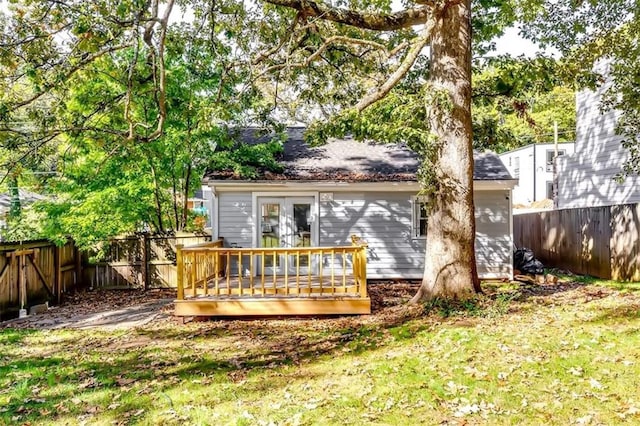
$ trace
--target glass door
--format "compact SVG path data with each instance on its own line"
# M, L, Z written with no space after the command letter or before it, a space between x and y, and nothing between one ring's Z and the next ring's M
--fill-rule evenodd
M312 232L312 225L314 218L312 212L312 207L315 200L311 197L303 198L291 198L287 199L287 210L290 215L290 219L286 239L290 246L296 248L312 247L313 243ZM291 255L287 263L290 272L296 272L299 268L301 273L308 273L308 269L313 263L313 258L310 263L309 254L303 252L299 255Z
M286 219L284 209L284 199L272 198L264 198L259 200L259 226L258 231L259 235L258 242L259 247L270 248L278 248L284 245L283 234L285 230L285 225ZM264 265L268 272L272 272L281 273L280 269L283 263L280 255L277 256L269 255L264 256Z
M313 247L315 239L313 223L315 219L313 213L314 197L261 198L258 201L259 207L258 212L259 216L258 241L259 247L270 248L296 248ZM313 258L309 257L308 253L303 252L299 255L290 254L285 263L284 254L276 256L270 255L265 256L265 268L271 273L275 272L279 274L284 273L285 264L289 272L308 273L308 268L314 266Z

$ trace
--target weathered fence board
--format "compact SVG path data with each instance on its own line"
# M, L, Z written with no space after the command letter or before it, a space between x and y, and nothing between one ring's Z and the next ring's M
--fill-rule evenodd
M85 255L83 266L83 276L86 283L92 288L157 288L176 287L176 243L187 246L209 241L212 237L208 234L179 233L175 235L157 235L143 234L115 239L111 241L109 251L105 259L95 263L89 262L89 255Z
M545 265L569 270L575 273L589 275L606 279L640 281L640 203L623 205L557 210L532 213L513 216L514 232L514 241L518 247L529 247Z
M16 316L18 311L46 301L58 302L64 294L75 290L81 286L95 288L160 288L177 286L176 261L176 244L188 246L210 241L210 234L179 233L171 236L143 234L115 239L110 242L107 257L102 262L94 263L89 261L89 254L79 252L71 241L60 248L47 241L37 241L20 244L0 244L0 318Z
M0 244L0 317L14 316L19 309L26 309L30 306L48 301L55 302L59 301L63 293L73 290L78 283L77 254L71 241L61 248L47 241L33 241L21 244L5 243Z
M611 263L611 276L617 278L623 276L625 280L640 281L640 216L639 212L640 208L640 204L626 205L612 206L610 253Z

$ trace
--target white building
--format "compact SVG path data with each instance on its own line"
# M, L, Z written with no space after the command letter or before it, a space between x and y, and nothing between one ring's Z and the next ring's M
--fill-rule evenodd
M512 201L514 205L529 205L533 202L553 198L553 160L555 153L555 143L538 143L529 145L500 154L499 156L513 177L518 179L518 183L513 190ZM558 157L574 153L574 143L570 142L558 143Z
M558 208L572 208L598 206L640 202L640 176L628 176L622 183L615 179L630 154L621 144L622 138L614 133L619 112L615 111L602 112L599 107L602 94L611 86L607 82L595 91L584 90L576 94L577 121L575 153L560 158L558 162L559 177ZM604 61L597 64L596 71L607 75L608 63Z

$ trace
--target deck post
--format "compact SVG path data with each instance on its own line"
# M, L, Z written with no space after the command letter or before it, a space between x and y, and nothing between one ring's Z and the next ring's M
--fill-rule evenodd
M184 262L182 248L183 250L183 244L176 244L176 254L177 276L177 300L184 300Z
M354 254L353 269L356 282L359 287L358 289L361 297L367 297L367 267L366 252L368 245L362 238L354 234L351 237L352 245L358 247L358 249Z
M360 287L359 289L360 297L367 297L367 267L366 252L368 245L365 243L360 245L359 249L360 265Z

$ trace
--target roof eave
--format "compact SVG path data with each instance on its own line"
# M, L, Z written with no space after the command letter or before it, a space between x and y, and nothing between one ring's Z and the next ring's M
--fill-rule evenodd
M202 182L207 186L221 190L244 189L259 190L283 190L292 189L299 190L304 189L318 191L346 190L350 189L364 191L384 191L388 190L397 191L416 191L420 189L420 184L416 181L365 181L355 182L320 180L221 180L207 179ZM513 179L490 180L484 179L482 180L474 180L474 190L488 190L513 189L519 180Z

